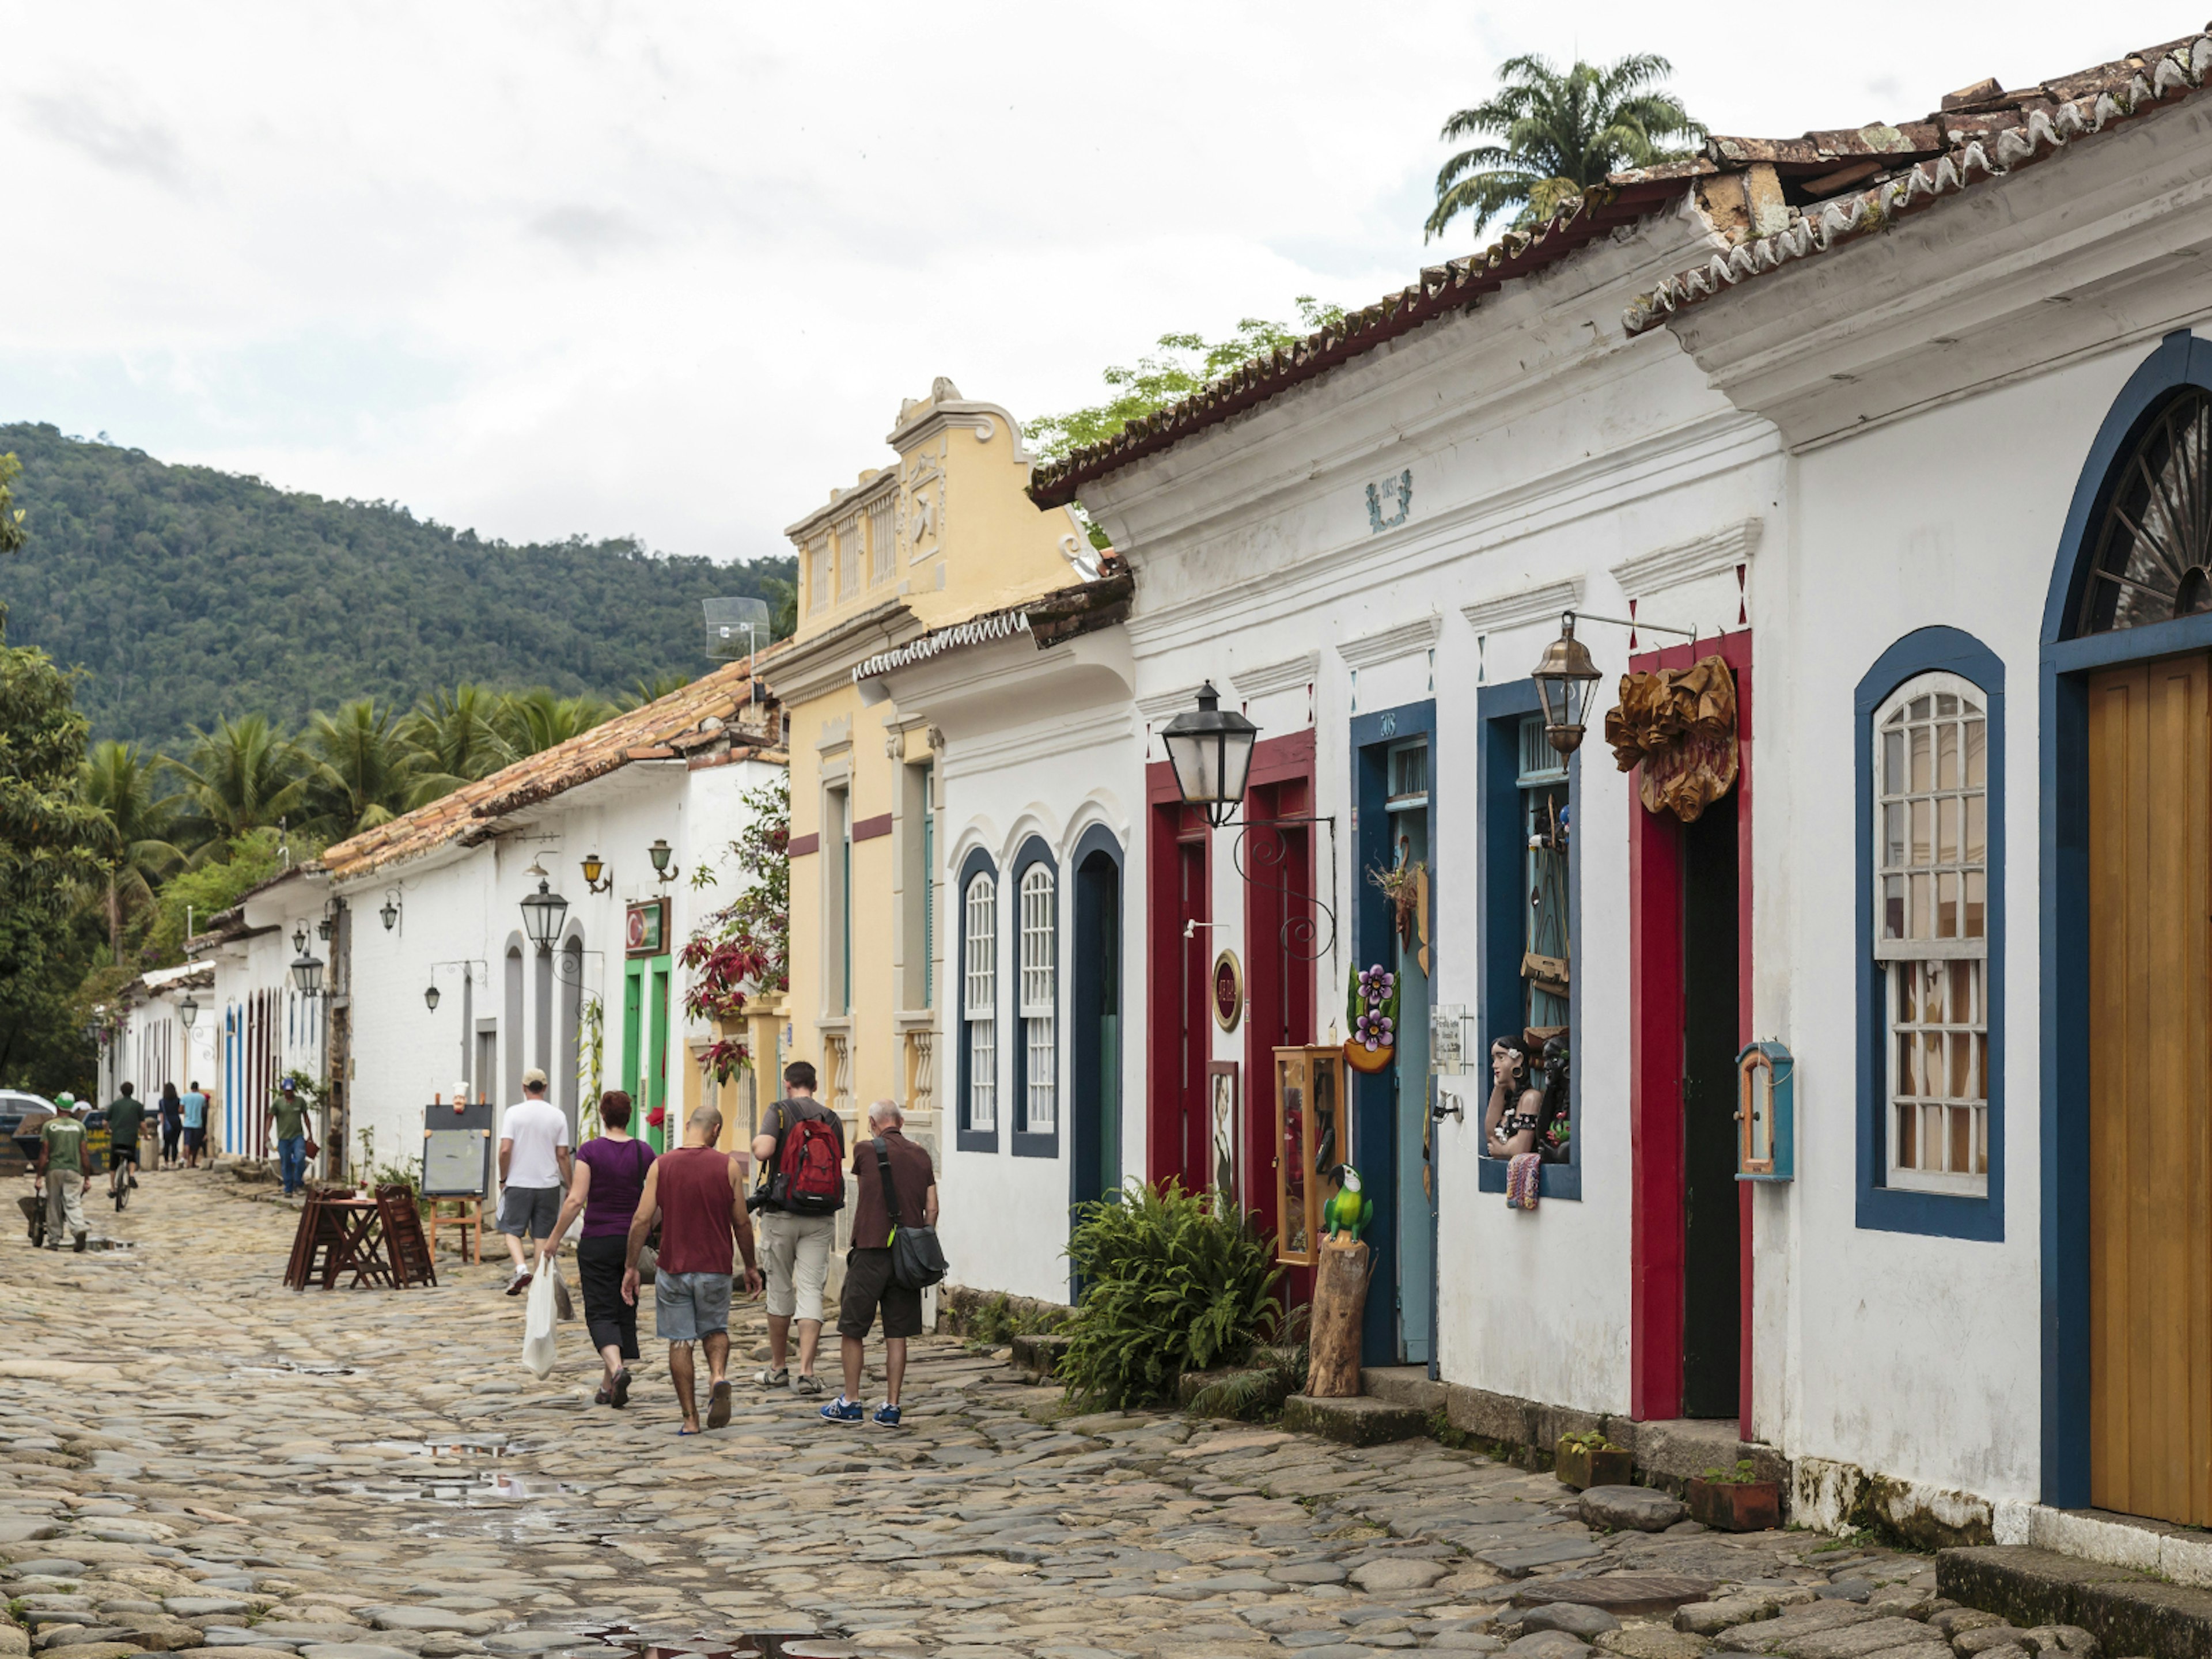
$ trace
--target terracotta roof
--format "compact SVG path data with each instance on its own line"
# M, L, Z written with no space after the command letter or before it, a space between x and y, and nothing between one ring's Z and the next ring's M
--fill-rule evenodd
M1623 314L1631 334L1658 325L1668 316L1735 285L1887 227L1898 218L1956 195L1980 179L1997 178L2201 90L2212 64L2212 35L2198 33L2033 88L2006 92L1990 81L1946 100L1947 108L1906 129L1887 131L1912 135L1898 147L1923 158L1848 181L1857 187L1849 193L1794 207L1787 227L1743 240L1698 268L1678 274L1634 301ZM1748 141L1717 140L1717 146L1742 145ZM1793 171L1805 171L1804 162L1792 155Z
M1073 501L1082 486L1245 410L1571 253L1610 228L1711 188L1766 166L1796 198L1789 226L1753 238L1747 224L1738 246L1637 300L1623 318L1632 333L1650 328L1681 307L1852 236L1883 228L1896 215L2051 154L2077 138L2197 91L2212 59L2212 35L2194 35L2022 90L2006 92L1990 80L1943 99L1943 108L1917 122L1812 132L1784 141L1715 136L1701 157L1609 177L1534 231L1511 231L1480 254L1423 270L1419 282L1286 349L1244 362L1185 399L1130 422L1119 434L1034 468L1028 492L1041 508Z
M1124 562L1109 556L1097 579L1049 592L1034 599L933 630L896 648L876 654L858 665L852 672L854 684L950 653L1028 632L1040 650L1083 634L1098 630L1126 618L1133 592L1133 580Z
M336 880L357 877L392 863L422 855L452 843L475 845L496 833L497 821L635 762L678 760L726 740L768 758L780 759L773 702L750 703L750 664L741 661L725 665L663 698L616 716L586 732L520 761L327 849L320 861ZM763 669L775 647L758 653Z

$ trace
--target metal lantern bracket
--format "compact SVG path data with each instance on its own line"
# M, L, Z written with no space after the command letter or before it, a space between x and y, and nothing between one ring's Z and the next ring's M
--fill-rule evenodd
M1223 825L1238 830L1231 848L1233 865L1243 879L1250 884L1265 884L1283 896L1285 916L1279 931L1280 944L1293 961L1318 962L1333 952L1336 943L1339 875L1334 815L1302 815L1257 820L1246 819ZM1331 890L1330 902L1324 905L1316 894L1304 896L1320 916L1289 914L1294 897L1287 863L1287 849L1279 833L1248 849L1249 831L1255 828L1279 831L1285 827L1327 826L1329 842L1328 864Z
M564 984L583 984L583 959L588 957L596 957L601 960L603 975L605 953L600 951L579 948L572 951L564 945L554 950L555 963L554 975L556 981ZM577 959L572 970L566 959L572 957Z

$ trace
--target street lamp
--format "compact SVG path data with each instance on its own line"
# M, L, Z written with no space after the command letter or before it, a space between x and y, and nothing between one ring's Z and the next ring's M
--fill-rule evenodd
M379 913L385 928L388 933L395 927L400 914L400 908L396 893L390 893Z
M291 972L298 990L304 994L313 996L319 992L325 964L323 961L308 954L306 948L305 933L303 928L295 939L300 949L300 955L291 964Z
M546 872L534 864L527 873L537 873L540 878L536 893L527 896L520 902L528 937L542 951L550 951L558 938L568 906L566 897L550 891Z
M302 924L296 927L293 938L295 951L305 956L307 948L307 934L305 926Z
M1586 647L1575 636L1576 612L1563 612L1561 635L1547 647L1531 677L1535 683L1544 717L1546 736L1552 747L1563 757L1573 754L1583 738L1589 696L1601 674Z
M441 999L441 994L434 981L428 988L424 994L426 1007L432 1012L435 1011Z
M581 868L586 879L588 891L596 894L610 891L613 884L611 876L605 874L606 868L605 860L594 851L582 860Z
M178 1004L177 1013L183 1026L188 1032L193 1026L200 1008L194 998L188 994Z
M649 857L659 881L665 884L676 878L678 872L671 867L672 849L665 839L656 839L648 849Z
M1161 732L1183 802L1204 809L1210 824L1218 828L1229 822L1243 798L1258 728L1240 713L1220 711L1218 693L1209 680L1198 693L1196 709L1176 715Z

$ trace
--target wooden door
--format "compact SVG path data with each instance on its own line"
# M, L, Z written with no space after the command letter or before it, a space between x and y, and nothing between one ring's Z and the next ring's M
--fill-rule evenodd
M2107 671L2091 679L2088 702L2091 1382L2092 1503L2103 1509L2199 1526L2212 1521L2212 659L2199 655Z

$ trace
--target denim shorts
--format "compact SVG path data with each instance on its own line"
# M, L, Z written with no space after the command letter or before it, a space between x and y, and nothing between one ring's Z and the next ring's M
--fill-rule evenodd
M734 1275L701 1273L673 1273L662 1270L655 1278L656 1322L659 1339L671 1342L690 1342L726 1331Z

